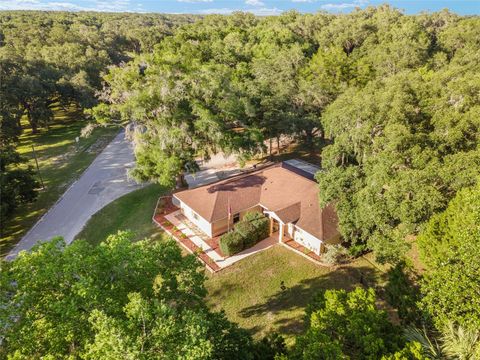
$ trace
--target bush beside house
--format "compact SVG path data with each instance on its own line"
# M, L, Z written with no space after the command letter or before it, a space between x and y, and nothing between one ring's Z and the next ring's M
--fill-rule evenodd
M269 236L269 221L267 217L258 212L251 212L244 215L242 220L235 226L234 230L223 235L221 237L219 242L222 253L229 257L245 249L253 246L260 241Z
M239 233L235 231L231 231L222 235L219 242L221 251L224 255L229 256L236 254L244 249L244 240Z

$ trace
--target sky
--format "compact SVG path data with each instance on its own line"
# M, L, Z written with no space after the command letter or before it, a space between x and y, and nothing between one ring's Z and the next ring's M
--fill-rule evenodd
M295 9L301 12L308 12L327 11L335 13L352 11L356 8L364 8L368 6L386 3L403 10L407 14L414 14L424 11L438 11L446 8L461 15L480 15L480 0L418 0L414 1L400 0L109 0L0 0L0 10L50 10L83 11L135 12L181 13L198 14L227 14L237 11L248 11L258 15L277 15L285 11Z

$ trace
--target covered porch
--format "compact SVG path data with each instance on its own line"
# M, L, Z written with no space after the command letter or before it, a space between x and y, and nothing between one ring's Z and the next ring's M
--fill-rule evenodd
M291 233L289 233L288 224L283 223L280 219L271 215L271 212L266 212L265 215L267 215L270 221L269 236L272 237L276 236L278 240L279 243L286 242L292 240Z

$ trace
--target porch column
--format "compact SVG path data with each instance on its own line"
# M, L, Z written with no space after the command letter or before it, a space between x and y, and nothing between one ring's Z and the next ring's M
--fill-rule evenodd
M270 220L269 227L270 225L269 230L269 236L271 236L273 232L273 218L271 217L269 217L269 222Z
M284 231L284 224L280 222L279 223L279 242L281 243L283 241Z

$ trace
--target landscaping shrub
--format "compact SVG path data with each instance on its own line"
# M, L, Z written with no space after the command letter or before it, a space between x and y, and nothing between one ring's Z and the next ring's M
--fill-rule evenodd
M248 248L254 245L258 242L258 238L257 231L253 224L251 222L247 221L240 221L235 227L234 231L236 232L243 238L244 248Z
M268 237L269 231L269 220L262 213L254 212L250 212L244 215L243 220L236 224L234 230L221 236L220 241L220 249L225 255L230 256L254 245L258 242Z
M269 235L269 219L264 216L252 222L252 225L255 227L257 234L258 241L262 240L268 237Z
M253 212L247 212L244 216L242 220L243 221L247 221L252 222L259 219L263 218L267 218L261 213L259 212L255 212L251 211Z
M249 212L245 214L241 222L248 222L253 226L254 230L254 238L256 238L256 242L265 239L269 234L269 220L266 216L261 213L257 212Z
M226 255L226 256L230 256L236 254L244 249L244 242L242 237L239 233L235 231L231 231L222 235L219 242L222 253Z
M365 244L357 244L353 245L348 248L348 252L350 256L357 257L362 255L366 252L367 248Z
M346 258L347 252L345 248L341 245L339 244L335 244L337 245L326 245L326 252L322 255L322 260L328 264L337 264L341 262Z

